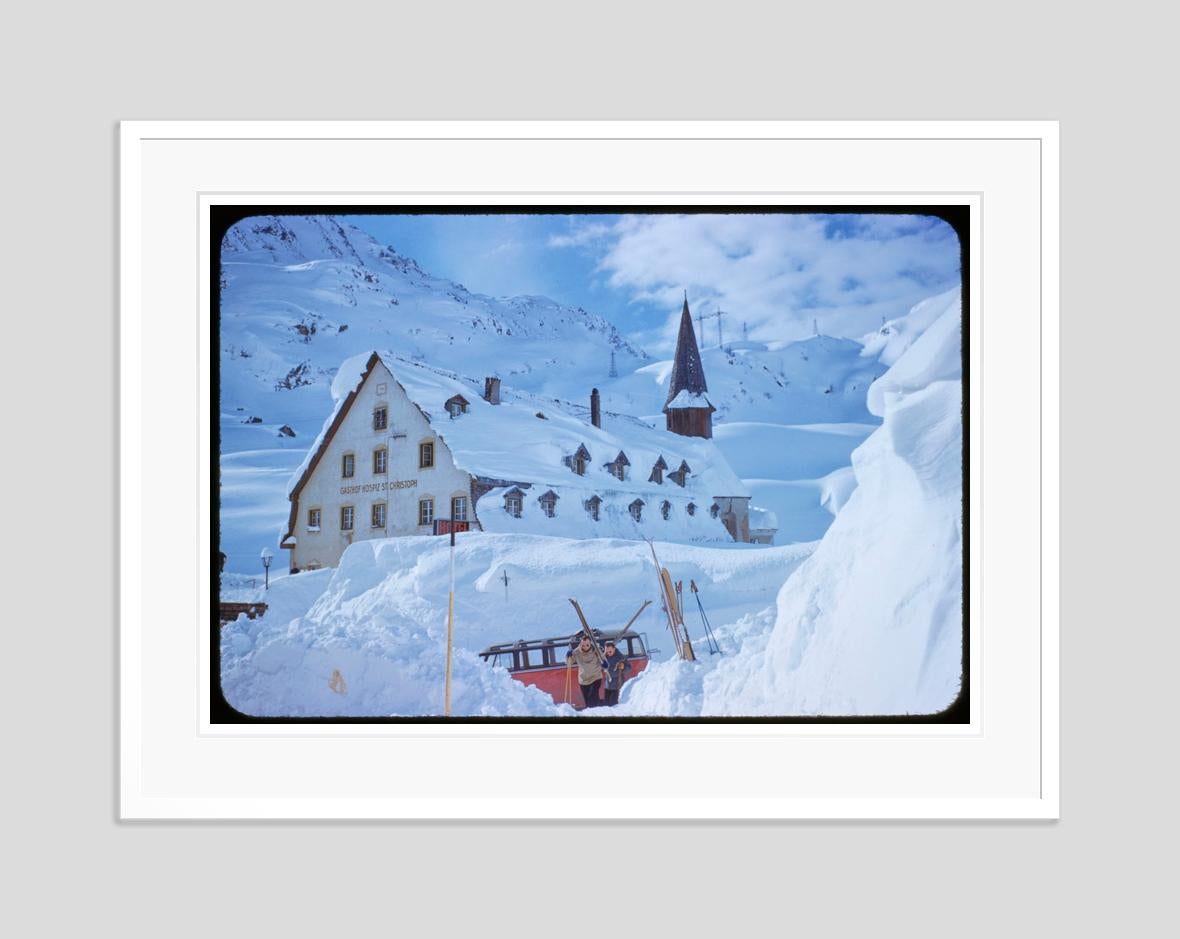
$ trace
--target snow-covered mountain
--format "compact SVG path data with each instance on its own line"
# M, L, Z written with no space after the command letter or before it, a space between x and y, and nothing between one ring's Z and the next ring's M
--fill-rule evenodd
M469 292L463 285L425 273L416 262L358 229L329 216L257 216L239 221L223 237L220 280L222 453L279 447L307 448L330 405L327 390L340 362L367 349L386 348L475 379L497 374L507 384L535 393L586 398L593 383L608 370L611 350L620 370L630 372L650 359L601 316L542 297L495 298Z
M262 545L274 545L287 512L285 481L309 449L332 406L330 387L340 362L375 347L444 371L479 388L485 375L500 376L506 388L570 404L565 410L585 409L592 386L601 389L603 410L661 426L672 360L655 360L604 317L542 297L491 298L422 270L419 265L356 227L330 216L280 216L247 217L230 228L222 242L220 288L221 539L233 569L250 570ZM715 440L758 504L774 512L780 527L779 544L819 539L854 485L849 468L850 453L880 421L866 409L866 391L911 330L900 320L862 342L819 335L791 343L732 342L721 348L706 344L701 353L715 415ZM618 378L607 376L613 351Z

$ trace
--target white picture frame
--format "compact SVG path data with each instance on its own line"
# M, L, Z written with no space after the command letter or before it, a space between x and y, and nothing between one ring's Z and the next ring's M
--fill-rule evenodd
M1055 122L126 122L121 128L120 673L120 810L123 818L1057 818L1059 810L1059 447L1058 128ZM971 720L968 725L850 724L439 725L213 725L208 721L210 577L208 247L201 224L210 204L661 204L938 204L951 200L971 205L970 495ZM598 785L586 766L626 764Z

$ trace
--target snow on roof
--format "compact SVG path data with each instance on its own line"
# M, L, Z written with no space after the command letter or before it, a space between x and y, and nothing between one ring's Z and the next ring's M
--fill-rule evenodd
M778 526L777 516L774 512L754 506L750 506L748 510L749 516L749 526L751 530L767 530L765 529L777 530Z
M449 449L457 467L476 476L512 482L527 482L555 489L559 495L572 488L583 492L582 500L596 493L604 496L623 493L652 497L669 493L669 486L648 481L650 469L662 456L669 466L686 461L694 468L683 488L672 484L676 495L706 501L717 495L748 496L748 492L712 440L680 436L627 416L603 413L601 429L593 426L574 404L502 387L500 405L492 405L478 393L483 379L464 379L386 351L355 356L343 363L331 387L335 405L306 459L291 479L289 495L311 463L348 396L359 387L371 356L376 354ZM603 465L623 452L633 470L622 482L608 472ZM591 455L585 476L578 476L564 461L584 445ZM466 413L452 420L443 404L457 393L471 401ZM536 415L543 408L548 419L542 424Z
M670 401L665 405L665 409L698 408L714 408L705 394L691 392L686 389L681 391Z

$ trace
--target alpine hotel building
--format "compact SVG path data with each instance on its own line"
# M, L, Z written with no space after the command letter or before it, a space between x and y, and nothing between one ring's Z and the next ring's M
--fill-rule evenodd
M685 542L772 542L776 523L772 514L749 507L750 495L712 441L712 412L686 300L682 315L662 430L625 415L609 415L605 426L596 388L588 409L522 393L502 392L499 378L486 378L481 392L472 382L389 353L372 352L344 362L333 384L335 407L289 487L290 512L280 547L289 551L291 572L335 565L346 547L357 540L433 534L435 518L468 522L472 529L582 537L653 538Z

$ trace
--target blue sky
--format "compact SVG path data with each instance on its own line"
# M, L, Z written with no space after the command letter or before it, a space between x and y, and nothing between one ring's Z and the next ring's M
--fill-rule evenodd
M602 314L656 355L669 351L685 289L694 314L724 309L725 339L738 338L744 321L753 340L784 340L810 335L814 319L825 334L858 337L880 325L881 319L902 315L917 301L959 284L959 242L953 230L941 220L927 216L879 215L701 215L359 215L345 218L416 261L425 271L460 282L473 292L495 295L539 294ZM706 344L715 336L715 319Z

